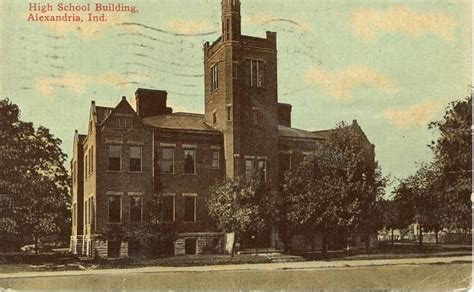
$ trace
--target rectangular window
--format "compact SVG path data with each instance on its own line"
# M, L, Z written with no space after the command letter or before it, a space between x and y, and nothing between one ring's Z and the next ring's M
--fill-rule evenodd
M231 121L232 119L232 106L227 106L226 111L227 109L227 121Z
M184 152L184 173L187 174L195 174L196 172L196 150L194 149L185 149Z
M111 223L120 223L121 221L121 197L119 196L109 196L108 199L108 222Z
M133 196L131 197L130 198L130 222L141 222L142 220L142 198L137 196Z
M129 165L130 171L134 172L138 172L142 171L142 147L140 146L131 146L130 149L130 156Z
M161 158L160 156L161 161L160 163L161 169L161 173L168 174L173 174L174 172L174 153L175 149L173 148L161 148Z
M195 222L196 220L196 198L195 196L191 196L187 195L185 196L184 197L184 221L187 222Z
M211 167L213 168L217 168L215 169L219 168L219 150L213 150L212 153L212 162Z
M219 85L218 82L218 63L217 63L212 66L211 67L211 90L213 91L217 90Z
M264 64L263 61L257 60L247 60L247 66L246 70L247 74L247 85L253 87L262 87L263 85Z
M246 161L245 159L245 177L248 181L252 179L253 173L253 168L254 160L247 159Z
M84 157L84 175L85 179L87 179L88 169L88 156L87 153Z
M212 113L213 123L214 125L217 124L217 113L215 112Z
M93 224L95 219L94 214L94 202L92 197L90 197L89 200L89 224Z
M266 177L267 169L267 161L265 160L259 160L258 163L258 173L259 177L266 181L267 175Z
M118 119L117 117L117 125L118 129L129 129L131 128L131 124L132 122L130 118L119 117Z
M175 220L175 196L169 195L163 195L162 200L163 205L162 207L162 211L163 221L166 222L174 222Z
M93 173L94 169L94 148L95 147L91 146L90 151L90 173Z
M111 171L120 171L121 169L121 146L119 145L109 145L108 150L108 170Z
M253 125L258 125L259 114L259 110L257 109L253 109L252 116L252 121Z

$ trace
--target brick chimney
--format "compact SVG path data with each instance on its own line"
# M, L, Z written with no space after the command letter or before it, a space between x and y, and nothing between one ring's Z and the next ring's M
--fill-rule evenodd
M167 91L138 88L135 93L136 103L136 107L137 113L140 118L144 118L154 116L171 114L173 109L167 106Z
M288 126L286 127L291 127L291 117L292 105L290 104L282 103L278 103L278 121L279 125Z

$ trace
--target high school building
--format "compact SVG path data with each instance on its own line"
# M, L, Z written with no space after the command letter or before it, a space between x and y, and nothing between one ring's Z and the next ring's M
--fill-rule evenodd
M224 234L218 230L210 219L206 207L206 200L210 186L226 177L238 177L249 178L259 170L273 190L279 187L284 172L302 160L305 154L315 149L316 144L327 137L329 131L307 131L290 127L292 105L278 102L277 70L277 37L275 32L267 32L265 38L241 35L240 0L223 0L221 4L222 14L222 35L212 43L204 43L205 114L174 112L167 104L167 92L140 88L135 92L136 112L124 97L115 107L101 107L92 102L87 133L83 135L76 132L71 167L73 179L72 228L71 251L89 256L112 257L134 255L140 247L132 240L107 240L102 236L107 228L115 224L128 224L133 226L142 222L148 197L159 191L162 198L161 219L165 222L179 222L181 227L178 237L173 243L174 254L198 254L217 245L223 248L228 243ZM294 244L295 248L304 248L305 242L296 238ZM351 125L366 139L356 121ZM366 140L369 147L373 152L373 146ZM158 180L163 187L156 187ZM271 245L278 244L272 239Z

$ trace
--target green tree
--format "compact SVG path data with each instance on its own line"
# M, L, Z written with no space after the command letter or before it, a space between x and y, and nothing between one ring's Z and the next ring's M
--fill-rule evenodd
M472 181L472 138L471 134L472 116L472 95L464 99L451 102L447 108L443 118L439 121L430 123L429 127L439 130L440 134L437 141L433 141L431 147L434 152L436 163L440 170L440 175L441 187L444 191L444 196L446 216L444 216L444 225L452 230L457 228L469 231L471 228L471 202L470 198Z
M394 230L403 228L406 226L401 222L400 209L398 201L394 200L383 199L379 201L380 213L382 216L381 220L385 230L390 230L391 234L391 244L394 245Z
M323 143L311 154L306 157L299 166L291 171L286 177L287 216L288 220L296 229L301 230L306 234L313 236L317 233L321 233L323 238L322 251L326 253L330 236L347 234L352 231L373 232L380 226L377 201L382 197L385 184L385 179L381 177L381 173L374 159L372 146L365 141L363 135L357 125L350 126L341 122Z
M207 204L210 216L215 219L220 229L227 233L234 233L234 238L231 255L234 256L236 243L240 240L243 234L249 230L258 231L271 225L271 221L275 218L271 211L273 198L271 194L275 194L270 191L262 180L258 179L248 182L238 179L230 179L222 183L218 183L211 187L209 199Z
M419 226L419 244L421 247L423 240L423 231L434 231L437 240L438 236L438 232L443 228L442 221L444 210L444 198L443 193L440 188L439 171L435 163L421 163L416 173L401 181L395 190L395 202L399 207L400 221L402 226L407 226L412 223L417 223Z
M60 147L61 141L53 136L47 128L41 126L35 129L32 124L20 120L20 108L7 99L0 100L0 194L6 194L12 201L12 206L1 216L9 220L3 220L0 229L3 237L15 234L22 238L34 241L37 251L39 240L45 236L55 234L59 235L61 239L67 240L70 230L70 196L69 191L70 183L68 174L64 166L66 158Z

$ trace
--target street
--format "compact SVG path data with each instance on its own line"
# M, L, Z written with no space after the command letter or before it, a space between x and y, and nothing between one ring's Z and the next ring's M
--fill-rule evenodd
M397 289L456 289L469 287L471 282L471 263L456 263L446 264L435 264L398 265L390 266L368 266L335 268L272 270L194 271L164 272L134 272L117 270L113 273L80 275L81 274L42 277L4 278L0 280L0 287L15 289L149 289L281 289L307 289L311 288L346 289L380 289L384 288Z

